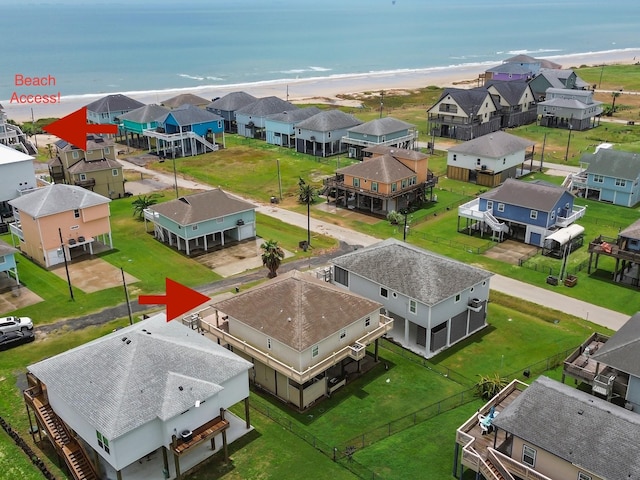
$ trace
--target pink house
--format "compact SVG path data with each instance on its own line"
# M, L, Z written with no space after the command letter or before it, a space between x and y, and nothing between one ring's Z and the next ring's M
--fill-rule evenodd
M77 186L61 184L53 184L9 201L12 207L15 220L10 226L13 239L18 236L21 253L47 268L64 262L65 258L70 259L82 250L93 254L94 245L98 242L113 248L109 216L110 216L109 204L111 200L96 193Z

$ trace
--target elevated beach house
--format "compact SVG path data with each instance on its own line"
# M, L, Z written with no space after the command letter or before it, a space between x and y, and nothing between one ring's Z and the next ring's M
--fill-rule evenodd
M144 131L149 129L154 130L159 126L159 119L163 118L169 113L169 109L156 104L148 104L124 114L116 119L119 123L121 129L125 134L127 146L135 146L139 148L147 148L151 151L150 137L145 137Z
M268 116L285 112L291 112L299 108L295 105L274 96L260 98L249 104L235 110L235 118L238 134L245 137L266 140L266 120Z
M592 273L592 263L595 259L595 267L597 270L600 257L602 255L615 259L615 264L612 276L613 281L618 282L637 287L640 286L640 220L633 223L619 232L617 238L613 238L602 235L600 235L589 243L589 258L588 273Z
M296 143L295 138L295 125L299 122L309 118L315 115L321 111L318 107L309 107L307 108L298 108L294 110L273 114L266 117L265 122L266 139L267 143L290 148L294 148Z
M509 384L457 429L453 471L456 478L471 478L469 470L476 472L476 478L499 479L522 478L544 480L574 480L633 479L640 470L640 445L636 440L640 432L640 415L542 375L529 386L516 380Z
M206 106L206 109L211 112L221 116L224 121L224 130L228 133L237 133L236 112L237 110L250 104L258 100L254 96L242 91L237 92L232 92L214 100Z
M500 103L483 87L470 89L446 88L441 96L435 104L427 110L428 118L428 133L433 136L444 137L460 140L469 140L501 129Z
M56 156L48 162L50 176L54 182L80 186L108 198L122 198L125 194L124 179L122 166L116 159L116 148L112 139L92 134L87 135L86 151L63 140L55 141Z
M178 156L192 156L218 150L216 134L222 134L221 142L224 148L224 127L222 117L205 110L189 104L185 104L174 109L157 119L157 128L143 130L144 135L155 140L155 150L162 157L174 158Z
M13 209L14 222L10 224L12 238L17 237L21 253L46 268L60 264L67 260L88 252L93 255L94 242L113 248L110 224L109 198L103 196L78 186L61 184L54 184L36 190L28 194L9 201Z
M7 285L11 285L14 281L16 285L20 285L15 254L20 252L15 248L0 239L0 273L5 278L0 280L0 290ZM14 280L10 280L12 276Z
M347 133L349 129L361 124L362 122L353 116L336 109L325 110L307 119L297 123L295 126L296 134L296 151L320 157L326 157L338 154L343 153L347 150L347 146L343 144L342 139Z
M428 155L414 150L399 149L385 146L374 146L364 150L364 157L362 162L338 169L335 176L324 179L325 191L329 197L334 197L337 206L367 211L383 215L393 210L399 211L408 207L412 202L421 203L426 199L427 190L431 192L439 179L428 168Z
M256 234L256 223L255 206L245 201L234 198L220 189L215 189L207 191L183 196L175 200L165 202L148 207L144 212L145 221L153 222L156 239L190 255L196 252L215 250L223 247L230 242L237 242L254 238Z
M38 152L32 141L28 139L19 126L8 123L7 115L2 105L0 103L0 145L10 146L10 147L15 148L27 154L36 155Z
M532 160L535 146L535 142L500 131L497 131L454 146L447 150L447 177L452 179L470 182L489 187L496 187L502 183L508 178L515 178L524 173L524 163L528 160Z
M502 185L459 207L458 212L458 231L464 231L470 234L490 232L492 237L502 241L507 237L543 248L546 238L560 229L568 227L584 215L587 207L574 205L575 196L563 187L539 181L526 182L508 178ZM461 230L459 218L464 218L466 223Z
M537 118L537 112L535 98L532 90L527 82L521 81L503 81L493 80L485 83L485 87L491 94L500 106L501 128L510 128L530 124L535 122Z
M331 280L335 285L383 304L388 316L394 319L393 329L386 335L404 347L426 358L431 357L486 327L487 303L492 273L436 254L391 238L366 248L357 250L333 259Z
M369 147L379 145L401 149L412 150L416 148L418 139L418 132L415 125L390 117L384 117L367 122L348 129L346 135L342 137L342 142L348 149L348 154L350 158L355 158L362 159L364 155L363 150Z
M162 101L161 105L170 109L174 109L184 105L190 105L198 107L203 108L210 103L208 99L189 93L183 93Z
M0 214L4 218L9 218L11 215L11 209L7 202L37 187L34 165L34 157L26 154L12 147L0 143L0 178L2 178L2 182L0 182Z
M122 94L110 94L86 105L87 111L87 119L89 123L102 124L114 124L119 125L118 118L127 113L143 106L144 104L134 99ZM118 135L123 134L119 128Z
M593 91L561 88L548 88L546 92L545 99L537 104L537 113L540 118L540 125L548 127L563 128L571 129L580 131L595 127L599 122L599 118L603 111L602 102L593 99Z
M544 101L546 98L546 93L549 88L562 89L569 89L582 90L586 89L590 86L584 82L572 69L541 68L540 72L534 78L530 80L529 84L535 96L536 101Z
M31 425L34 438L44 438L44 433L75 479L119 479L162 478L181 479L185 473L220 450L228 462L228 444L250 431L248 374L251 364L208 338L175 321L168 322L165 314L161 313L85 344L28 366L27 371L28 388L23 393ZM245 419L238 418L227 409L243 400L245 404Z
M640 200L640 156L636 153L610 149L600 149L595 153L584 153L580 159L580 165L586 169L570 176L571 188L576 191L582 197L628 207L634 207Z
M251 380L256 386L303 410L322 398L329 395L368 368L377 360L378 338L389 331L394 321L380 314L381 304L338 288L309 274L293 270L214 304L198 314L200 328L217 338L221 344L252 363ZM374 355L367 354L367 345L375 343Z

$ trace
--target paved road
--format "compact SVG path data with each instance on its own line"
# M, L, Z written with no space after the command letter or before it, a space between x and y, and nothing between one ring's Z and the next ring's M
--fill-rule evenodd
M628 315L613 311L542 288L499 275L495 275L491 281L491 288L498 291L556 310L582 318L611 329L616 330L629 319ZM336 238L351 246L367 246L380 241L380 239L329 223L311 218L311 231ZM271 204L264 204L248 199L243 199L256 205L259 212L279 219L286 223L307 229L307 216L284 209ZM125 169L135 170L143 173L155 182L163 183L170 188L174 183L173 175L159 173L120 159ZM213 187L178 177L178 186L186 188L207 190Z

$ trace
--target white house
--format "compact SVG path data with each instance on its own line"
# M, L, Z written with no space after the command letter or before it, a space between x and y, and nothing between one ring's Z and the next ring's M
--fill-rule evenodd
M431 357L486 326L486 306L489 294L489 283L492 273L433 253L391 238L366 248L357 250L333 259L333 269L332 282L362 296L383 303L389 316L394 319L394 325L388 336L401 345L427 358Z
M346 371L361 372L361 362L366 356L366 346L375 341L374 358L377 362L377 339L390 330L394 321L380 314L381 303L357 295L315 278L311 274L292 271L212 305L213 311L201 311L201 328L231 347L235 353L251 360L254 367L251 380L263 389L302 409L346 383Z
M226 454L227 434L233 416L226 409L243 400L248 403L249 389L248 374L251 364L207 338L177 322L167 322L164 313L158 315L27 367L30 387L24 394L31 422L32 411L41 430L45 430L59 455L64 458L76 478L96 478L82 475L77 469L97 472L99 478L135 478L139 459L154 456L157 463L162 455L163 464L156 465L152 475L143 478L157 478L164 471L172 478L181 478L181 469L194 467L197 447L208 441L214 446L214 438L221 433L223 446ZM248 404L246 424L240 435L249 430ZM84 455L78 444L82 444L88 455ZM173 465L169 466L168 455L173 457Z
M523 170L525 160L532 158L534 142L500 131L496 131L452 147L447 152L447 176L453 179L474 182L480 185L492 187L498 186L508 178L516 178L518 174L518 169Z
M36 179L33 162L33 157L13 148L0 143L0 178L2 178L2 182L0 182L0 212L6 211L8 214L11 210L6 202L18 197L25 192L36 188Z

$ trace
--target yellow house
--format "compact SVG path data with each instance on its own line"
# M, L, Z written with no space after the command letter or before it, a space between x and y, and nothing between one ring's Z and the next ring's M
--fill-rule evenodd
M19 248L23 254L46 268L48 268L87 251L92 255L94 247L98 242L113 248L109 216L110 218L109 199L78 186L59 184L53 184L17 198L8 202L12 207L15 220L10 226L12 237L19 239Z
M50 174L54 182L80 186L108 198L122 198L125 193L123 172L121 164L117 161L114 142L110 139L94 135L88 135L86 151L81 149L63 140L56 141L57 156L49 162Z
M410 203L424 201L427 188L432 189L438 180L428 169L428 156L417 151L377 145L363 150L365 156L362 162L339 169L335 176L326 180L325 184L336 199L336 205L352 209L367 210L372 213L383 214L393 210L399 211L408 207Z

